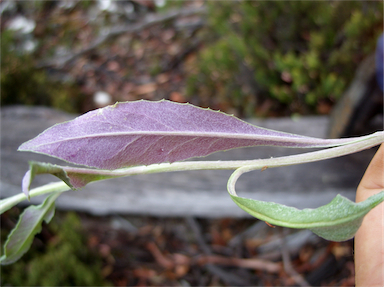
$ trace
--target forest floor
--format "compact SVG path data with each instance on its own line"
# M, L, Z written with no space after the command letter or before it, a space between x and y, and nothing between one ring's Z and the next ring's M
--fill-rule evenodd
M354 286L353 240L339 243L326 241L306 231L278 228L254 219L163 218L118 215L105 217L98 217L83 213L77 213L81 223L85 249L96 254L102 263L100 271L103 278L115 286ZM78 110L82 112L115 102L141 99L156 100L164 98L178 102L190 101L194 104L236 113L231 108L211 100L196 97L186 98L186 75L195 69L196 53L205 44L195 36L205 24L204 11L200 6L178 10L176 17L171 13L152 18L143 13L128 20L137 25L126 26L120 33L115 41L103 36L95 37L106 22L92 23L84 9L69 8L66 13L58 16L55 12L65 8L47 5L36 17L36 27L32 35L42 41L38 54L42 54L38 66L47 69L51 77L77 83L85 97ZM34 240L34 247L38 248L58 241L56 234L45 225L41 234ZM20 209L15 208L1 216L3 234L12 229ZM269 116L277 116L285 113L274 107L278 105L270 100L260 107L259 113ZM67 24L67 37L76 39L71 53L63 48L72 45L63 40L62 35L53 29L62 22ZM98 103L96 95L101 91L111 95L102 104ZM320 109L324 115L330 112L331 106L326 103ZM67 212L59 211L57 215L59 221L66 217ZM65 52L63 57L57 57L59 47ZM47 54L56 55L50 60L44 59ZM110 32L121 27L110 25ZM153 25L157 21L167 25ZM178 17L183 12L188 16Z
M87 215L84 220L89 238L89 246L102 254L106 260L105 268L110 272L107 277L115 286L287 286L354 286L353 242L349 241L341 243L329 242L303 232L271 227L265 223L251 219L233 219L229 218L217 219L177 218L130 218L104 219L102 224ZM116 225L126 226L131 222L136 221L135 227L116 229Z
M54 255L52 247L59 248L60 240L64 240L65 221L72 213L79 221L81 227L78 232L82 237L81 252L88 252L98 259L90 264L101 268L96 271L108 285L119 286L354 286L353 240L339 243L326 241L307 231L269 226L264 222L253 219L241 219L225 218L217 219L195 218L159 218L140 216L128 216L116 215L104 217L98 217L83 213L76 213L57 211L53 224L45 225L42 232L35 238L32 248L20 261L24 261L23 276L32 272L32 260L37 258L42 265L47 264L44 258L49 250ZM18 207L1 216L3 235L5 229L11 229L17 219ZM20 272L20 267L10 265L2 268L2 274ZM70 280L71 275L61 267L62 280ZM2 283L15 286L5 275ZM76 245L76 239L69 238L65 244ZM51 225L56 226L63 231L52 231ZM67 258L55 258L55 264L61 265L59 261ZM65 281L58 281L56 285L65 285ZM71 256L82 257L74 252ZM76 227L72 222L70 226Z

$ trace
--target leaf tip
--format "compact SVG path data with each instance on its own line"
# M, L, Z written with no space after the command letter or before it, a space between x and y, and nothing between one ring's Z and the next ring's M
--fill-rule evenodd
M22 143L17 149L17 151L25 151L24 147L26 143Z

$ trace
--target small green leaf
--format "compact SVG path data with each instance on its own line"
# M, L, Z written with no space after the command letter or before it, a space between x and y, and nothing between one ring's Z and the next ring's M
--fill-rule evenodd
M22 190L25 195L29 198L29 191L30 185L36 175L41 174L51 174L59 178L65 182L69 187L73 188L73 187L67 175L66 171L59 166L48 163L44 163L40 162L30 161L29 164L29 169L24 176L22 182Z
M246 212L259 219L274 225L292 228L299 228L308 229L312 231L316 234L328 240L335 241L344 241L353 238L360 226L365 215L373 208L384 201L384 191L370 197L366 200L359 203L355 203L338 194L330 203L315 209L306 209L300 210L296 208L270 202L259 201L240 197L230 194L233 201Z
M4 246L4 253L2 257L0 257L0 261L2 265L12 264L24 255L29 249L33 241L35 234L41 232L43 220L48 224L53 217L55 210L55 200L62 193L58 192L47 197L43 203L37 206L31 206L25 209L23 213L21 214L18 222L14 229L10 233Z
M106 179L121 177L122 175L114 173L113 171L107 171L94 169L84 168L63 167L61 166L48 163L44 163L40 162L30 161L29 164L30 168L24 176L22 183L22 190L27 197L29 197L29 191L30 185L36 175L41 174L51 174L57 177L63 181L72 189L77 189L83 187L87 184L91 182Z

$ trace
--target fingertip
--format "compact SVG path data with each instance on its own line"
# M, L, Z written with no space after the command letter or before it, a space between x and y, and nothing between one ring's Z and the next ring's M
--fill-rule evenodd
M366 199L370 196L384 190L384 144L381 145L373 158L370 163L357 189L356 198L356 202L360 202Z

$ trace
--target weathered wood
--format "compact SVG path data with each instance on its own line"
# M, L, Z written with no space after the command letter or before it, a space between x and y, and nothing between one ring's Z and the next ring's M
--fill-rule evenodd
M135 176L93 183L81 190L65 192L57 201L57 208L79 210L101 215L114 213L131 214L142 214L160 216L185 216L190 215L204 217L242 217L249 216L232 202L226 190L226 183L232 171L189 171ZM277 202L301 208L308 207L315 207L328 203L338 192L353 200L356 188L374 152L372 149L357 154L319 162L288 167L269 169L262 172L256 171L243 175L237 183L237 189L240 196ZM1 114L1 182L0 189L2 198L21 192L20 182L28 168L28 160L35 160L67 165L67 164L43 155L16 151L20 144L32 138L53 124L74 118L74 116L46 108L12 107L4 107ZM253 124L272 129L318 137L325 137L328 121L327 117L303 117L296 120L288 118L279 119L251 120ZM303 150L269 147L255 147L217 153L208 157L209 160L249 159L274 157L305 152ZM57 180L53 176L42 175L36 177L33 187ZM41 202L42 198L32 198L31 203ZM26 200L23 204L29 204Z
M328 134L329 138L335 138L373 133L375 131L382 130L383 126L383 93L378 86L376 78L375 54L371 54L360 65L356 71L353 81L337 103L333 109L330 118Z

